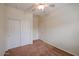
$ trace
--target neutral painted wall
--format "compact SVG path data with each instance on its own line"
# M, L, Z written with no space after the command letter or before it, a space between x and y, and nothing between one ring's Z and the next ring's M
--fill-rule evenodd
M4 54L5 46L5 16L4 18L5 14L3 13L5 13L4 9L5 11L5 8L3 4L0 4L0 56Z
M35 40L39 39L38 30L38 16L34 15L33 16L33 40Z
M68 5L64 7L62 7L51 12L50 13L50 14L44 17L43 18L42 20L41 18L39 22L40 26L39 24L40 39L41 39L49 43L50 44L59 48L66 51L75 55L79 55L79 4L71 4L69 5Z

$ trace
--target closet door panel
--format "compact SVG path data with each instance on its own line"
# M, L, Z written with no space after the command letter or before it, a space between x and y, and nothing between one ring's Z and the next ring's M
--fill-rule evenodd
M22 45L32 44L32 40L30 39L32 39L31 35L31 31L30 27L31 27L30 23L27 21L21 21L21 45L24 46Z
M8 25L7 38L7 49L14 48L20 46L20 42L21 44L20 39L20 22L17 20L8 20Z

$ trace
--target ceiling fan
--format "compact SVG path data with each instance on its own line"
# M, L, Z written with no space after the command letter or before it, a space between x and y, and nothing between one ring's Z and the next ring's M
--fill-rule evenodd
M46 8L51 7L55 7L55 5L50 3L36 3L32 5L32 11L39 10L44 11Z

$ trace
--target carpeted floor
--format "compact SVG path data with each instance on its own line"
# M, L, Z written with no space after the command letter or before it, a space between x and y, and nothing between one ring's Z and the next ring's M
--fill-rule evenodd
M72 56L72 54L70 54L57 48L46 43L40 40L36 40L32 42L34 43L32 44L26 45L24 46L11 49L10 49L7 51L6 51L4 55L7 56Z

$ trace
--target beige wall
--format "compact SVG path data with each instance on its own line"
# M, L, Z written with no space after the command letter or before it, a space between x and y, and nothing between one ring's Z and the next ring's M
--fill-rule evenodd
M56 9L53 13L53 11L48 15L44 17L42 18L44 19L39 19L42 21L38 23L40 23L39 28L40 39L41 39L49 43L50 44L55 46L66 51L71 53L75 55L79 55L79 4L71 4L64 7L60 7L62 8Z
M4 7L5 8L3 4L0 4L0 55L3 55L4 54L5 46L5 16L4 18L5 14L3 13L5 13L4 9L5 11Z

